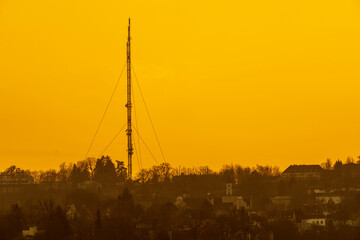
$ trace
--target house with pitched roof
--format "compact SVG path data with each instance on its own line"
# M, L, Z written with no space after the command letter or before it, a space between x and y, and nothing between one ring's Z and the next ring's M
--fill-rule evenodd
M292 178L300 180L319 180L324 172L323 168L319 165L290 165L282 174L282 178L284 178L288 179Z

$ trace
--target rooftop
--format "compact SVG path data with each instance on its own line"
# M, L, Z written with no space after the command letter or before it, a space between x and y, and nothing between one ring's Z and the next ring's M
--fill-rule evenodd
M323 170L323 168L319 165L291 165L282 173L296 173L313 172L322 172Z

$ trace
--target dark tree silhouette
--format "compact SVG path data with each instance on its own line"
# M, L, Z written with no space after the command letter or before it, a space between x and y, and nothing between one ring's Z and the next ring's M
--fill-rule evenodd
M86 166L86 164L82 169L75 164L74 164L71 172L69 177L72 184L76 184L80 182L89 180L89 176L90 176L89 172Z
M9 213L2 218L0 218L0 240L4 239L17 239L17 237L21 236L21 231L26 227L24 214L20 207L19 208L18 204L11 205L11 209Z
M56 206L54 210L46 220L45 225L45 235L46 239L51 240L60 240L67 239L70 237L71 233L70 225L63 210L60 206Z
M273 231L274 236L274 240L285 240L294 239L292 240L298 239L298 236L297 227L295 223L288 220L281 220L274 222L270 229Z
M200 211L200 215L202 219L206 219L211 217L213 213L213 205L206 199L205 199L202 204Z
M116 160L116 172L117 178L119 182L125 182L127 178L127 167L126 169L125 165L123 161L120 161Z
M116 180L116 172L115 167L110 157L108 156L102 156L101 158L97 160L96 165L94 171L94 180L102 184L103 187L107 188L115 186Z

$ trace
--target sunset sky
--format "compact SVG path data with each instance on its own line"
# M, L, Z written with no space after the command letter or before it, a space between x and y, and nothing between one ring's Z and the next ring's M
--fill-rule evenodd
M244 166L277 165L283 170L290 164L319 164L328 158L345 160L347 156L357 157L360 153L360 0L272 0L244 1L235 0L213 1L122 1L108 0L98 1L0 0L0 171L13 164L26 169L57 169L61 162L76 162L83 159L126 60L126 42L128 17L132 24L132 62L164 152L166 160L174 166L196 166L207 165L218 171L223 164L239 164ZM124 74L89 155L97 157L126 121L126 75ZM139 132L159 162L162 158L137 86L134 87ZM105 153L117 160L127 161L126 137L123 131ZM142 167L151 167L155 162L142 144ZM138 171L139 165L134 154L134 174Z

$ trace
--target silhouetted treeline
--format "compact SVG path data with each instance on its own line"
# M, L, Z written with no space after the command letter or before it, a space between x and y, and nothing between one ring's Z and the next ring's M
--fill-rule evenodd
M62 163L57 170L51 169L44 171L36 171L24 170L16 166L11 166L1 173L0 176L12 178L29 178L35 183L51 183L60 182L68 184L77 184L81 182L92 180L100 183L106 187L110 187L115 184L127 181L127 169L123 161L114 161L108 156L103 156L99 159L91 158L75 163ZM237 165L224 165L222 169L218 172L211 169L207 166L203 166L190 168L174 168L168 163L162 163L146 169L141 169L135 176L133 180L142 183L152 183L171 182L174 176L185 175L218 175L223 177L225 181L238 183L243 181L244 177L252 175L261 176L279 176L280 172L278 167L256 165L258 166L254 168L244 167Z

